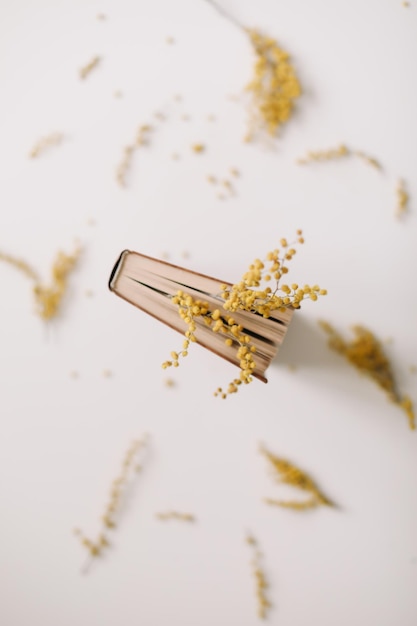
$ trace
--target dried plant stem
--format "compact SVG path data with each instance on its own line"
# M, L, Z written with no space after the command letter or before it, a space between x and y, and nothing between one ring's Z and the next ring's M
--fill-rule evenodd
M164 521L173 519L176 520L188 522L194 522L197 520L193 514L175 511L168 511L166 512L160 512L156 514L157 519Z
M29 158L37 158L46 151L49 147L60 145L64 137L63 133L55 132L50 134L39 139L32 148L29 153Z
M147 436L145 435L140 439L134 440L129 447L124 457L119 475L113 481L110 489L109 498L101 518L102 527L95 540L90 539L78 528L74 530L74 534L78 537L81 544L88 552L88 559L83 571L87 571L93 559L102 555L104 549L110 546L110 542L108 536L108 531L115 529L120 511L127 488L133 477L136 472L140 472L142 468L137 462L140 454L147 443Z
M350 156L350 150L343 143L336 148L326 149L327 150L308 151L306 156L301 158L297 158L297 163L301 165L307 164L311 162L323 161L327 161L341 158L345 157Z
M80 67L79 73L80 79L85 80L94 69L98 67L98 66L101 61L101 57L97 56L95 56L85 65L81 68Z
M49 286L45 286L38 283L34 285L34 295L38 313L43 319L48 320L56 316L59 311L62 299L67 289L67 279L69 274L75 266L82 251L78 247L73 255L68 255L62 252L58 252L57 256L52 268L52 282Z
M39 316L45 320L49 320L58 315L62 300L67 288L67 280L69 274L76 264L81 252L80 248L77 248L71 256L59 251L52 267L52 281L50 285L46 286L41 283L37 273L29 264L22 260L7 254L0 252L0 260L16 268L29 278L34 281L33 291L35 299L36 311Z
M39 282L39 278L37 273L28 263L21 259L16 258L9 254L0 252L0 261L4 262L18 270L24 274L29 278L37 283Z
M256 593L258 608L258 616L262 619L266 619L268 610L271 608L271 604L266 595L266 591L269 586L263 569L261 564L262 554L258 546L256 539L250 533L246 537L246 543L252 547L254 554L252 562L251 561L254 576L256 583Z
M221 16L240 29L246 32L247 30L237 19L221 7L218 3L213 1L214 0L205 0L206 2L214 8L214 10L218 12Z
M264 446L260 446L260 451L266 458L271 466L276 479L285 484L295 487L300 490L310 494L310 498L303 501L285 501L267 498L265 502L270 505L274 505L299 511L312 509L322 505L333 506L335 505L328 499L309 475L287 460L278 457L270 452Z
M382 170L382 166L378 160L361 151L356 151L354 154L363 160L365 163L378 170Z
M149 125L141 125L138 129L135 140L133 143L124 147L122 160L116 169L116 180L121 187L127 187L127 174L128 174L132 164L134 154L136 150L143 146L148 146L150 141L150 135L153 130L153 127Z
M407 415L411 429L415 429L415 416L412 400L407 396L403 396L399 393L391 365L380 342L371 331L359 325L353 327L354 337L351 341L346 341L340 333L328 322L321 321L320 326L327 334L329 338L328 343L329 347L345 357L349 363L375 382L378 386L386 392L389 400L401 408Z
M289 54L278 45L277 41L255 30L248 30L248 34L256 56L253 78L245 89L252 94L252 113L249 122L249 131L245 141L251 141L254 137L257 130L265 131L271 136L275 136L282 125L286 123L292 115L294 107L294 101L301 96L301 87L294 68L291 63Z
M258 31L244 26L218 4L212 0L206 0L218 13L245 33L249 38L256 56L253 78L246 87L252 98L252 105L248 131L245 141L251 141L254 137L257 130L266 131L270 136L275 136L278 129L291 117L294 106L294 100L301 95L301 87L293 67L290 62L289 54L278 45L277 41L262 34Z
M298 158L296 162L300 165L308 164L314 162L324 162L353 156L357 156L359 158L365 163L379 170L383 170L381 164L374 158L362 151L352 150L344 144L341 144L335 148L326 149L324 150L308 151L306 156Z

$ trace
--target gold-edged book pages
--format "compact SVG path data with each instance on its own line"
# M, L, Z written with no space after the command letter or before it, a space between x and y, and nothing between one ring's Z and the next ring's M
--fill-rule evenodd
M120 256L114 267L109 280L109 287L114 293L182 334L186 331L186 326L178 313L178 307L172 301L172 297L180 290L196 299L207 302L211 311L222 308L223 300L220 295L220 285L229 283L156 259L126 249ZM244 328L244 332L251 337L251 343L257 348L254 357L256 364L253 375L266 383L265 371L274 357L283 341L293 314L293 309L287 309L283 312L274 311L268 319L256 313L242 311L233 313L233 319ZM213 332L204 322L201 317L196 317L196 342L239 367L239 363L236 357L237 345L227 346L223 334Z

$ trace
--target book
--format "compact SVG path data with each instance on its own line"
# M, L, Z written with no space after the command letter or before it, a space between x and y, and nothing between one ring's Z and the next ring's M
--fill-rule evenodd
M221 295L221 284L231 286L228 282L210 277L188 269L132 251L125 250L120 255L111 273L109 281L109 289L118 296L182 334L188 329L178 312L178 305L173 303L172 299L179 290L195 299L201 300L207 303L210 311L218 309L222 312L223 299ZM265 371L276 354L283 341L294 312L290 307L281 312L273 311L268 319L255 312L239 311L233 313L234 320L244 328L243 332L251 338L251 344L257 348L254 357L256 365L252 375L266 383ZM196 326L195 335L197 343L230 362L239 367L239 361L236 355L238 344L235 340L232 346L225 345L225 334L213 332L200 316L194 319ZM224 309L224 317L231 315Z

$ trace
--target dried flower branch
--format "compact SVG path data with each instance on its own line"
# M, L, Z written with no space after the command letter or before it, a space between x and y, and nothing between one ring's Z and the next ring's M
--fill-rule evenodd
M265 36L255 30L246 29L256 55L256 59L253 78L246 88L252 95L253 107L247 140L251 142L257 130L264 130L271 135L275 136L280 127L289 120L293 112L294 102L301 94L301 87L293 67L290 62L289 54L281 48L275 40Z
M232 23L240 29L245 31L245 27L234 17L226 11L218 4L212 0L206 0L206 2L212 6L219 14L227 20Z
M273 470L275 479L283 483L295 487L311 495L309 499L301 501L286 501L271 499L264 499L267 504L298 510L306 510L318 507L324 505L335 506L323 493L309 475L285 459L280 458L268 451L265 447L261 446L260 451L266 458L269 462Z
M154 130L152 126L148 125L141 125L138 129L134 143L126 146L123 150L123 158L116 170L116 179L121 187L126 187L126 177L131 167L133 156L136 150L141 147L149 145L151 132Z
M214 394L225 398L232 393L237 392L240 385L250 383L253 379L253 371L256 367L254 357L256 349L241 325L236 323L232 314L241 311L254 312L268 319L273 311L284 311L288 308L300 309L302 300L309 299L315 301L320 296L325 296L328 292L317 285L300 287L297 283L281 285L281 279L288 271L288 264L296 253L295 245L304 243L301 230L298 230L296 239L292 244L281 238L281 247L268 253L264 262L257 258L239 282L232 286L220 285L220 295L224 302L222 308L210 311L207 302L194 299L180 289L172 300L178 307L178 313L187 326L184 343L181 350L171 352L171 359L162 364L162 368L178 367L180 358L187 356L190 343L195 342L196 318L200 316L213 332L222 334L226 345L235 347L238 360L240 364L240 376L229 384L227 391L220 388ZM275 280L273 288L266 285Z
M52 319L58 314L62 300L67 288L67 279L69 274L74 267L80 255L81 251L78 247L72 255L67 255L59 250L58 254L52 268L52 284L47 287L42 284L36 271L28 264L24 261L0 252L0 261L3 261L19 270L35 283L33 289L35 300L37 314L42 318L46 320Z
M257 30L247 28L243 25L213 0L206 0L216 11L248 35L256 56L254 71L254 76L245 89L252 94L252 106L248 133L245 140L252 141L257 131L265 131L272 136L276 135L281 126L288 121L293 112L294 102L301 94L301 87L288 53L278 46L277 41L262 34Z
M110 542L108 536L108 531L115 529L122 505L127 489L135 474L141 471L141 467L138 463L138 459L147 443L147 436L145 435L140 439L134 440L128 449L124 457L120 473L113 482L110 491L109 498L101 518L102 524L102 528L98 535L96 540L91 540L78 528L74 530L74 534L79 538L81 544L88 552L89 558L84 569L85 572L91 564L93 558L97 557L102 555L104 549L110 546Z
M297 163L301 165L307 164L314 161L326 161L345 157L350 155L350 150L343 144L335 148L325 150L315 151L309 151L305 157L299 158L297 159Z
M85 80L94 69L97 68L101 61L101 57L99 56L94 56L84 67L80 68L79 73L80 79Z
M358 157L367 164L379 170L383 169L380 164L376 159L361 151L351 150L344 144L340 144L337 148L333 148L325 150L313 151L309 151L305 157L298 158L296 162L301 165L308 164L314 162L321 162L354 156Z
M39 280L37 272L25 261L12 256L6 253L0 252L0 260L17 269L27 276L29 278L37 283Z
M52 284L49 286L45 286L38 283L34 287L35 300L37 308L37 312L43 319L47 320L51 319L57 315L59 311L62 299L67 289L67 282L68 276L76 264L80 254L80 249L76 249L73 255L67 255L62 252L58 252L57 256L52 268Z
M197 520L193 514L175 511L169 511L165 512L155 513L158 520L164 521L173 519L181 521L190 522L194 522Z
M46 151L49 147L60 145L64 137L63 133L55 132L39 139L32 148L29 153L29 158L37 158Z
M271 604L266 595L266 591L269 586L264 572L261 565L262 554L258 547L256 539L249 533L246 537L246 543L252 547L254 552L254 556L252 562L251 562L256 583L256 593L258 608L258 616L262 619L266 619L268 610L271 608Z
M399 393L391 365L380 342L370 330L358 325L353 328L354 338L348 342L328 323L321 320L320 325L329 337L329 347L345 357L348 361L362 373L371 379L382 389L386 392L389 400L400 407L407 415L411 429L415 429L415 416L412 401L408 396L403 396Z
M382 170L382 166L378 160L361 151L356 151L354 154L363 160L365 163L378 170Z

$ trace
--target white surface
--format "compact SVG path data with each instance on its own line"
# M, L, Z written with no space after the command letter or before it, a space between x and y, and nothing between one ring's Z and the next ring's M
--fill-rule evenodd
M0 621L3 626L108 626L133 622L146 625L251 626L258 622L249 548L242 539L249 528L260 541L273 609L269 623L285 626L323 625L411 626L417 623L417 481L416 434L409 430L404 415L376 388L328 350L315 321L322 316L342 329L358 321L393 343L386 345L403 389L417 402L416 377L408 369L417 360L415 268L416 234L417 91L415 78L417 3L405 9L399 0L334 2L328 0L224 1L222 5L247 26L263 28L291 53L305 89L296 114L273 146L242 143L247 110L239 95L251 75L252 57L247 38L202 0L104 2L18 0L0 5L0 73L2 88L0 128L0 249L29 260L46 277L57 249L71 250L74 238L80 239L86 252L71 280L63 314L48 330L33 313L29 281L0 263L1 300L0 573ZM167 388L160 364L182 339L107 291L107 278L118 254L125 247L158 257L167 251L172 262L227 280L237 280L249 262L301 227L307 240L294 261L290 277L301 282L317 282L330 290L327 299L305 305L293 324L280 356L268 371L269 384L254 383L223 403L211 391L234 375L233 368L198 347L175 373L176 388ZM85 577L79 572L86 555L71 534L75 525L94 537L110 485L130 440L145 431L151 435L150 454L107 555ZM261 497L281 497L256 449L259 441L308 470L341 508L302 514L266 507ZM309 149L332 147L342 142L377 157L385 167L382 175L356 160L299 168L294 159ZM136 153L126 191L115 185L114 171L139 124L151 122L154 111L163 111L168 119L158 125L150 148ZM205 177L210 174L224 177L231 166L240 169L236 198L221 202ZM33 162L26 157L36 139L55 130L66 133L65 143ZM405 178L411 194L411 212L399 222L394 217L396 179ZM193 512L199 518L196 526L157 522L154 513L171 508ZM97 53L103 63L84 83L78 79L78 69ZM207 153L196 156L189 148L195 141L207 144ZM112 369L112 379L101 376L104 368ZM70 379L71 369L79 371L79 380Z

